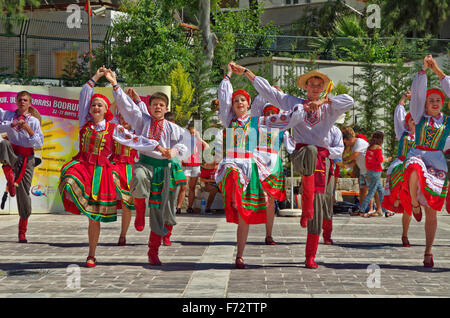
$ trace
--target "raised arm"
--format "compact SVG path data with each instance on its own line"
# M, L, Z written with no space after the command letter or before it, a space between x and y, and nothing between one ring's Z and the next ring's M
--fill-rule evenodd
M107 70L105 75L108 80L113 86L113 95L115 99L117 107L119 112L127 123L131 125L131 127L137 131L141 132L143 129L146 120L149 120L150 117L142 112L141 107L135 104L132 98L125 93L120 87L117 82L116 76L111 70Z
M78 112L79 126L81 128L88 122L90 118L89 112L90 108L90 104L91 98L94 93L94 88L99 79L105 74L106 69L104 67L100 67L96 72L92 78L88 80L87 84L84 84L80 93Z
M266 102L262 96L258 94L252 102L251 107L251 116L254 117L259 117L264 115L263 113Z
M427 81L426 70L428 69L427 62L424 62L422 68L414 78L411 87L411 96L410 109L411 115L415 123L419 123L423 116L425 112L425 107L427 87ZM426 61L427 57L423 60Z
M232 69L234 73L244 75L250 80L257 91L266 101L275 105L281 109L281 110L288 111L292 110L295 105L304 103L303 99L288 95L274 87L265 79L261 77L257 76L250 70L244 67L231 62Z
M230 81L232 73L231 67L232 66L228 65L228 70L227 74L220 84L218 89L219 109L218 117L224 127L228 127L231 121L235 115L232 109L232 99L233 89L232 85Z

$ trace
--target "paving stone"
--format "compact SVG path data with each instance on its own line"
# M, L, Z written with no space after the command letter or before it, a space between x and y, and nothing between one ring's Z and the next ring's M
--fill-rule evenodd
M244 256L248 269L238 270L233 267L236 250L236 225L227 223L223 215L208 216L183 214L177 217L178 224L174 227L171 246L161 246L160 255L163 266L149 266L147 258L148 226L143 232L136 232L131 224L127 237L128 246L120 247L116 245L120 228L120 220L114 224L102 225L100 239L96 257L99 264L94 268L85 268L84 263L88 252L87 223L86 217L67 214L33 214L29 220L28 244L17 244L17 215L0 215L0 298L94 298L294 298L379 298L448 297L450 293L450 215L442 213L438 215L438 229L433 250L436 266L432 269L424 269L422 264L425 245L423 223L411 222L409 237L412 248L403 248L401 244L401 214L388 218L374 218L366 219L337 214L334 219L333 232L334 246L324 246L321 238L317 256L318 270L305 269L304 262L306 231L298 226L298 218L276 217L273 232L277 246L264 245L265 225L251 225ZM374 274L379 280L379 289L369 284L375 278Z

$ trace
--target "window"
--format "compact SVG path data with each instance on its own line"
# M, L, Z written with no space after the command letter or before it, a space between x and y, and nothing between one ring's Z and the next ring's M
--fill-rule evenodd
M77 51L60 51L54 53L55 57L56 66L55 67L55 75L56 77L60 77L64 74L64 70L69 62L70 62L77 59Z
M288 5L294 4L298 4L299 2L299 0L285 0L285 3Z
M26 73L26 75L31 76L37 76L37 58L36 54L30 54L30 53L22 56L23 61L24 65L24 69ZM19 72L19 68L21 64L21 56L20 54L16 54L16 72Z

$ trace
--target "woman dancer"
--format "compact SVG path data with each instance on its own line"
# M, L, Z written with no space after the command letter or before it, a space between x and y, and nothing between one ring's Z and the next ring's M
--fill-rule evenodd
M411 215L407 213L403 213L404 209L401 204L399 194L401 189L401 185L403 181L402 166L407 154L415 145L415 124L410 113L406 113L404 106L405 101L411 99L411 93L409 91L404 93L394 112L394 126L397 140L399 140L397 155L397 157L390 165L387 171L386 182L382 206L386 209L398 213L402 213L402 243L404 247L410 247L408 236L409 225L411 220Z
M450 131L449 117L441 113L445 98L443 93L438 89L433 88L427 90L427 80L426 71L430 66L438 74L433 68L434 60L430 54L424 60L424 65L414 79L411 88L411 104L410 109L413 119L416 124L415 141L415 148L409 152L404 163L404 179L400 195L401 203L408 214L412 213L419 223L422 217L421 205L425 206L425 223L426 245L423 263L425 267L434 267L432 248L437 226L437 219L436 212L441 210L446 199L448 181L447 176L447 167L444 155L442 151ZM443 88L449 80L447 76L440 81Z
M246 243L250 224L263 224L267 222L267 210L274 209L274 202L273 189L269 184L269 180L280 180L282 171L278 169L273 172L272 168L267 166L268 162L277 163L278 153L255 151L256 145L259 139L258 122L259 117L250 117L249 110L251 103L249 93L243 90L234 91L230 81L233 70L229 62L227 74L219 87L218 96L220 105L219 118L225 128L224 133L224 158L220 163L215 178L223 197L227 222L238 224L237 233L237 250L235 264L236 268L241 269L245 268L245 264L242 258Z
M80 132L79 153L69 162L62 167L60 179L59 190L66 211L76 214L84 213L89 219L88 235L89 241L89 252L86 262L86 267L96 267L95 253L99 238L101 222L113 222L117 220L116 203L116 190L113 178L113 166L109 159L114 147L113 134L116 124L109 122L114 118L109 109L110 103L106 97L100 94L94 94L94 87L96 83L105 74L106 68L100 67L95 74L83 87L80 93L79 106L79 122Z

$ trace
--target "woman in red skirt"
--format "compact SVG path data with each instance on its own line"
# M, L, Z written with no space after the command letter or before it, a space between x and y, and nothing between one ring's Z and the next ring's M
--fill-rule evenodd
M86 262L86 267L96 267L95 253L100 233L100 222L112 222L117 220L116 203L116 190L113 178L113 166L109 160L114 148L113 135L116 124L112 123L113 116L109 109L110 103L106 97L100 94L94 94L94 87L97 81L103 76L106 69L102 66L95 74L83 87L80 93L79 106L79 125L80 129L79 142L79 153L69 162L62 167L60 179L59 190L66 211L76 214L84 213L89 219L88 235L89 239L89 252Z

